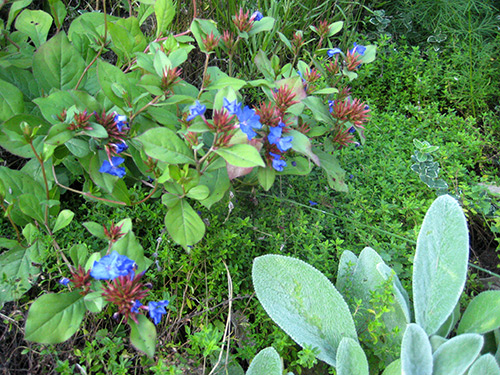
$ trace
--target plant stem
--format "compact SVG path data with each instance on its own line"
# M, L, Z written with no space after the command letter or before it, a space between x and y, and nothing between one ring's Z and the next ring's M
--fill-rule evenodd
M46 202L45 206L44 217L44 223L47 228L49 224L48 219L48 213L49 207L48 202L50 199L50 192L47 178L43 160L41 158L36 151L33 145L33 141L30 137L29 142L30 146L33 152L41 167L42 174L45 187L46 197L47 202Z
M17 241L20 245L22 242L19 230L13 221L6 207L5 208L3 197L1 201L0 200L0 205L5 212L5 214L8 218L16 233L17 239Z

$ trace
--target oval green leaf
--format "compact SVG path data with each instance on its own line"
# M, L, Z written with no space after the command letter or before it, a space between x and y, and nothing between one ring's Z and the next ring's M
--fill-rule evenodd
M252 278L257 297L269 316L295 341L303 347L307 345L319 348L317 358L331 365L336 367L336 355L338 347L342 338L347 337L357 340L357 333L348 307L342 296L322 273L308 264L300 260L279 255L265 255L255 259L252 271Z
M184 198L176 205L169 209L165 217L165 224L168 231L173 240L185 248L195 244L203 238L205 231L205 226L199 215L198 215Z
M149 130L135 138L143 144L145 154L153 158L170 164L186 163L193 162L193 154L184 141L179 138L176 133L169 129L157 127Z
M128 320L129 324L131 328L130 337L131 342L134 347L140 351L143 352L150 357L153 357L154 355L156 344L156 329L153 323L149 321L147 317L141 314L142 315L137 315L138 324L131 319Z
M337 365L336 369L338 375L369 375L369 371L368 362L365 354L358 342L350 338L343 338L339 345L336 357Z
M463 375L471 364L472 364L479 354L483 345L483 336L476 334L462 334L451 339L439 346L439 347L433 355L433 375Z
M63 342L70 338L79 328L86 311L82 295L77 291L58 294L46 294L36 300L31 306L28 313L25 330L25 339L44 344L54 344Z
M432 375L433 364L432 349L430 342L426 333L419 325L412 323L407 326L403 337L401 349L401 369L403 374L408 375Z
M458 327L457 332L458 334L465 333L477 333L482 334L491 331L500 327L500 291L497 290L493 291L486 291L479 294L471 301L463 315Z
M279 355L275 349L271 347L269 347L262 350L255 356L250 365L245 375L283 375L283 368L281 360Z
M462 292L466 279L469 250L469 241L466 220L461 208L453 197L445 195L436 199L426 213L418 238L417 243L413 274L413 288L415 320L425 330L429 336L437 331L453 311Z
M246 168L258 166L264 167L264 163L259 153L256 148L248 144L237 144L227 148L221 148L215 151L218 155L225 159L228 163L234 166Z

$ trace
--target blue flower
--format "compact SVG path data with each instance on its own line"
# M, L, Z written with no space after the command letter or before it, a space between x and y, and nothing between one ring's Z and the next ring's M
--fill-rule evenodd
M234 101L230 102L229 101L227 98L223 98L223 106L231 115L235 115L236 114L241 110L241 103L238 103L236 99Z
M318 205L318 203L311 200L309 200L309 204L312 206Z
M132 306L131 308L131 312L134 313L139 313L139 308L143 306L141 302L138 300L136 300Z
M115 114L114 121L119 132L122 132L123 128L127 126L127 117L124 115Z
M135 262L127 257L128 256L120 255L118 252L114 251L112 253L103 257L99 261L95 261L90 273L93 278L100 280L111 280L119 276L125 276L135 269Z
M107 173L112 175L117 176L120 178L124 177L126 173L124 167L116 167L119 165L123 163L124 159L120 157L112 157L111 162L107 160L104 161L100 169L99 168L99 172L103 173Z
M129 148L127 144L124 142L123 142L119 144L114 144L116 153L120 153L128 149Z
M62 285L66 286L70 283L70 279L64 277L60 279L59 282Z
M187 118L187 121L191 121L192 120L198 116L200 116L204 114L206 110L206 106L201 104L197 99L195 103L195 104L190 107L190 114Z
M249 108L250 107L246 106L244 108L239 110L236 114L238 118L241 130L246 134L249 140L250 140L258 134L252 129L261 129L262 125L259 120L260 120L260 116L256 114L254 110Z
M161 322L162 315L166 314L166 309L164 308L168 305L169 301L167 300L162 300L164 301L154 302L149 302L148 304L149 314L152 319L153 319L155 325L156 325Z
M291 141L292 143L293 137L291 136L285 137L281 137L282 133L282 127L271 127L270 130L270 134L268 135L268 139L271 144L275 144L281 152L284 152L290 149L292 146Z
M273 157L272 164L273 168L277 171L279 172L283 171L284 167L286 167L287 166L286 161L282 160L281 159L281 155L270 152L269 154Z
M358 44L354 42L353 45L354 47L350 51L351 54L358 53L358 54L363 56L366 50L366 47Z
M332 57L336 55L337 54L343 53L342 52L339 48L335 48L333 49L329 49L327 52L328 57Z
M256 21L260 21L263 17L262 13L258 11L255 11L252 15L250 19L252 19Z
M350 134L351 132L351 134L356 132L356 130L354 126L351 126L348 131Z
M294 166L297 166L297 162L296 161L292 161L291 165L292 163L292 166L296 167Z

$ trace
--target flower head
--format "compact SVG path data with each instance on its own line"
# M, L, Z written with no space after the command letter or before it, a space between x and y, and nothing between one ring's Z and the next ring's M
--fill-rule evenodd
M281 172L287 165L286 161L282 160L281 159L281 155L270 152L269 153L272 158L271 163L272 161L272 165L275 170Z
M166 309L164 308L168 305L169 301L167 300L161 300L163 301L153 302L153 301L148 303L149 314L150 316L153 320L155 325L159 324L163 315L166 314Z
M223 107L232 115L234 115L238 113L241 109L241 103L238 103L236 99L233 101L231 103L228 99L224 97L223 100Z
M107 160L103 161L103 163L100 169L99 168L99 172L103 173L107 173L112 175L117 176L120 178L124 177L126 173L124 167L116 167L119 165L123 163L124 159L120 157L111 157L111 162Z
M126 275L119 276L110 281L106 281L106 285L102 288L103 292L102 295L105 300L112 303L118 307L118 314L125 316L125 322L130 317L137 323L138 323L136 315L142 305L139 301L149 293L149 290L141 281L144 272L137 274L131 272Z
M120 276L125 276L135 269L136 265L135 262L124 255L120 255L118 252L114 251L112 253L103 257L99 261L95 261L90 273L93 278L100 280L110 280Z
M262 13L260 11L256 11L251 15L250 20L253 21L260 21L263 17Z
M291 148L292 147L292 143L293 137L291 136L285 137L281 137L282 133L282 127L278 126L279 127L274 127L270 128L270 132L268 136L268 140L270 144L275 144L281 152L285 152Z
M366 50L366 47L361 45L359 45L355 42L353 43L353 47L350 51L351 54L358 53L358 54L363 56Z
M197 116L201 116L205 113L206 109L206 106L201 104L197 99L195 103L195 104L190 107L190 115L186 118L188 119L185 120L190 121L197 117Z
M70 279L64 277L60 279L59 282L61 285L66 286L70 283Z
M262 125L259 120L260 120L260 116L255 113L255 110L251 109L247 106L243 107L245 108L239 110L236 114L240 125L240 129L246 134L249 140L250 140L258 134L252 129L261 129Z
M328 57L330 57L330 58L336 55L337 54L339 54L343 52L338 48L332 48L334 49L329 49L327 52Z
M107 239L111 242L113 243L117 241L120 238L126 234L120 231L122 230L123 225L115 225L112 221L109 230L103 225L104 234Z

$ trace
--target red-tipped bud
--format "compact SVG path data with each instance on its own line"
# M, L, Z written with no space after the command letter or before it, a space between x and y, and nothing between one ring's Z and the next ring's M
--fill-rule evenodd
M327 37L330 30L330 27L328 21L324 20L322 21L320 21L318 26L316 27L316 31L321 38L323 38Z
M291 42L292 48L292 52L295 54L293 55L298 55L301 47L304 45L303 36L302 32L300 31L296 31L295 33L294 31L293 37Z
M250 31L253 25L253 20L250 19L249 15L249 11L245 12L244 13L242 8L240 8L238 13L234 16L233 17L233 22L237 29L241 32L246 32Z
M222 41L224 45L227 49L229 54L230 54L234 53L234 49L235 45L234 37L233 33L227 30L226 30L223 32Z
M75 113L74 116L74 121L69 125L67 129L70 130L92 130L93 128L89 125L89 120L92 115L93 114L88 114L86 110L84 111L79 113Z
M179 82L179 77L182 72L182 69L175 67L176 68L171 68L165 69L163 74L162 79L161 87L163 91L170 91L172 86L173 86Z
M276 106L281 118L284 115L288 108L294 104L299 102L294 100L296 93L291 90L286 84L277 90L273 92L273 96Z
M111 224L109 230L103 225L105 237L108 238L109 241L113 243L117 241L120 238L126 234L121 232L121 231L123 224L118 226L113 223L115 222L111 222Z
M91 284L90 271L90 269L86 272L80 264L78 268L79 269L71 271L72 277L70 280L74 285L75 288L80 288L84 289L80 292L80 294L85 295L89 293Z
M211 33L206 36L206 38L202 38L202 42L207 52L208 53L212 52L217 47L219 43L220 37L215 37L215 36L212 31Z

